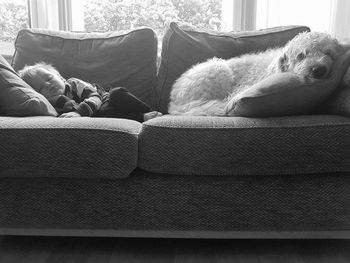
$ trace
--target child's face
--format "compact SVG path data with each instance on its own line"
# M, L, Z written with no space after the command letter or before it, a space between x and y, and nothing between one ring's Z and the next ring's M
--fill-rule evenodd
M31 86L49 100L55 100L59 95L63 95L65 90L65 85L63 79L59 76L43 68L36 68L32 75L31 81Z

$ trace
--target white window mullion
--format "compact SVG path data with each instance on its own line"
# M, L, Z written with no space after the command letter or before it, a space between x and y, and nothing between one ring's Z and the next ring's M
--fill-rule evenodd
M68 5L67 0L61 0L59 1L58 2L58 9L59 25L59 29L62 30L70 30L70 26L71 24L69 20L69 18L72 16L70 15L69 17L68 11Z
M55 29L59 29L59 19L57 9L58 11L58 0L29 0L30 25L33 27L42 28Z
M222 0L222 17L223 19L222 23L223 25L222 30L227 31L254 30L256 27L256 16L257 0Z
M242 30L252 30L256 29L256 22L257 4L257 0L241 0L243 1L242 10L243 17L242 18Z
M73 30L72 14L75 12L79 14L81 8L77 8L73 9L72 7L77 5L78 0L73 1L71 0L29 0L30 23L32 27L43 28L58 30Z
M340 39L350 39L350 15L349 17L350 11L350 1L346 0L333 0L333 7L329 30L331 34Z

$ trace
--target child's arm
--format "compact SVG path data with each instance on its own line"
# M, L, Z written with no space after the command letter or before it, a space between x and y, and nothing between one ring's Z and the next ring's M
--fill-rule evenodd
M58 112L60 113L59 117L61 118L76 117L81 117L81 116L77 111L76 112L74 107L75 107L79 104L75 102L75 101L64 95L60 95L55 102L55 104L53 105L57 111Z
M67 80L67 83L71 86L71 90L74 99L74 97L76 97L76 99L80 103L74 106L74 110L82 116L92 116L100 107L102 103L102 99L100 95L97 91L95 87L89 83L83 81L79 79L73 78Z

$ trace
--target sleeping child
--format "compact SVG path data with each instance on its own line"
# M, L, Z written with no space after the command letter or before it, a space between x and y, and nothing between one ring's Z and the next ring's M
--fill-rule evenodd
M55 108L62 118L80 117L84 116L99 117L125 118L143 122L163 115L159 112L151 111L149 106L122 87L113 88L108 92L102 87L96 84L92 84L76 78L70 78L66 81L57 70L52 65L42 62L30 66L26 66L18 72L22 79L28 83L32 88L43 95Z

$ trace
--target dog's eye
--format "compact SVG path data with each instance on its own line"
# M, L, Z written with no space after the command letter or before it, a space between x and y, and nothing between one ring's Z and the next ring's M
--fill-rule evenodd
M328 56L332 57L332 51L329 49L328 49L324 51L324 54Z
M301 61L302 60L306 57L305 53L303 52L299 53L297 56L297 60Z
M284 54L283 57L284 62L287 62L288 60L288 58L286 54Z

